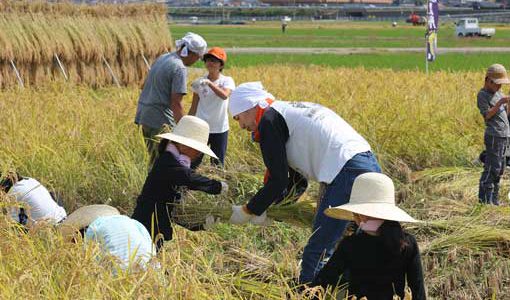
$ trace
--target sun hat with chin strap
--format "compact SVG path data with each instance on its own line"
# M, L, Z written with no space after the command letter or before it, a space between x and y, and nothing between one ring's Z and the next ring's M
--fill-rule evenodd
M209 136L209 126L207 122L197 117L193 116L183 116L176 125L171 133L166 133L157 135L157 137L175 142L192 148L210 156L217 159L217 157L207 144Z
M400 222L420 222L409 215L403 210L397 207L395 203L395 193L393 181L387 176L380 173L370 172L359 175L354 181L350 198L349 203L335 207L330 207L323 212L328 216L337 219L350 220L354 220L354 214L358 214L378 219L395 221Z

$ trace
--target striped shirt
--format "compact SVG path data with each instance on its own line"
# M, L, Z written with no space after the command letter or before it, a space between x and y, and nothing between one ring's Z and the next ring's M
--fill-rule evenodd
M85 233L85 242L93 241L99 243L104 252L114 256L119 259L119 264L122 269L126 269L136 264L145 267L155 253L155 249L148 231L142 224L135 220L123 215L110 216L100 217L94 220L89 226Z

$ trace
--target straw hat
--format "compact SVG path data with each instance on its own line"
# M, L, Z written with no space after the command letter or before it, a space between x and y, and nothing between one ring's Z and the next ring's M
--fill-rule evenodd
M504 66L500 64L493 64L487 69L486 76L490 79L496 84L510 84L510 80L508 77L507 72Z
M115 208L111 206L99 204L100 205L91 205L82 207L78 209L72 213L59 225L59 229L64 237L73 237L79 230L88 226L96 219L100 217L107 216L120 215L119 211Z
M351 195L349 203L335 207L328 208L323 212L328 216L337 219L354 220L354 213L379 219L396 221L401 222L421 222L411 217L404 211L395 205L394 188L392 180L386 175L379 173L364 173L356 178L353 184Z
M183 116L175 127L172 133L165 133L156 136L163 139L165 139L176 142L180 144L185 145L217 159L217 157L213 151L207 146L209 135L209 126L207 122L197 117L191 116Z

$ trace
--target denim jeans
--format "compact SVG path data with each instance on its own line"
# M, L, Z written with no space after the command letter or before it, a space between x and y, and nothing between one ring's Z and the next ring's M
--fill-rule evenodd
M219 158L217 159L211 157L210 160L212 165L224 165L224 160L226 153L228 141L228 135L229 131L226 131L222 133L213 133L209 134L208 143L211 149L216 155ZM192 163L193 170L201 164L203 159L203 154L196 162Z
M213 133L209 134L208 144L210 145L211 150L215 153L218 158L218 160L213 158L211 158L211 163L217 165L221 164L222 165L224 164L224 160L226 153L228 141L228 135L229 131L226 131L222 133Z
M381 169L374 155L370 152L364 152L356 155L348 161L339 173L331 183L327 185L316 214L313 225L313 231L304 250L301 264L300 283L310 283L325 264L325 259L329 258L333 253L336 245L341 237L346 225L348 221L335 219L328 217L324 214L324 210L331 206L333 207L348 203L355 178L363 173L372 172L376 172L380 173Z

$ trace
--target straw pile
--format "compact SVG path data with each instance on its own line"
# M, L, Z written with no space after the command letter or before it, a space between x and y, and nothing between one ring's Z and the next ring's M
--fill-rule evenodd
M18 84L14 66L17 68L25 85L36 85L43 82L68 77L70 81L97 86L101 86L116 83L115 77L120 85L139 84L144 78L150 64L157 56L171 49L171 40L165 16L165 7L153 5L107 5L93 6L73 5L68 3L58 4L47 3L3 2L0 6L0 63L0 88ZM111 68L111 73L107 65Z

